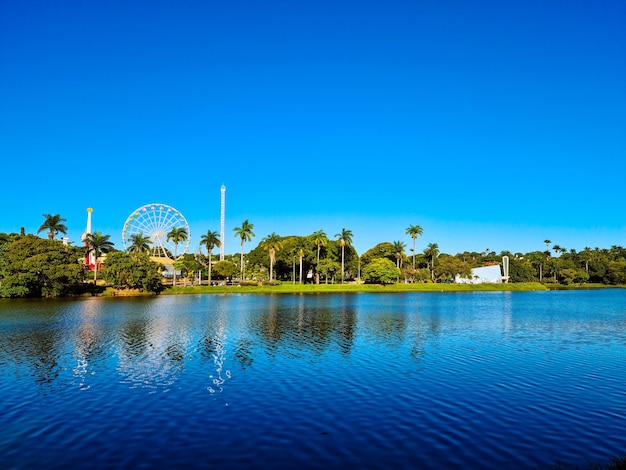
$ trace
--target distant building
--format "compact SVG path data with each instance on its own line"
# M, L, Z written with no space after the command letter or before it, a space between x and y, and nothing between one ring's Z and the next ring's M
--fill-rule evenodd
M455 278L455 283L464 284L502 283L503 277L500 264L498 264L496 265L485 266L472 269L471 279L461 278L458 274Z

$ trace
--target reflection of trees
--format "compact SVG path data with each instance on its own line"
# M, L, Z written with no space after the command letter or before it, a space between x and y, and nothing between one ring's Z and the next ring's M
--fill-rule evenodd
M326 304L326 300L308 296L299 296L297 306L286 304L280 304L276 298L270 298L270 302L263 313L253 318L254 326L253 330L259 335L262 341L271 352L279 347L312 350L320 353L326 349L335 341L344 353L349 353L354 341L356 317L355 311L349 307L335 308Z
M375 322L374 335L388 344L399 344L404 340L407 328L407 319L405 314L381 313L375 317Z
M134 357L142 356L146 351L149 341L147 340L148 336L148 321L144 318L139 318L135 319L128 319L126 323L120 328L120 335L121 343L125 353L129 356Z
M43 325L35 329L28 329L25 333L7 337L0 342L0 348L2 348L2 354L7 359L0 362L13 363L32 367L33 372L31 375L35 378L35 382L40 386L49 385L58 378L61 371L59 360L61 354L59 350L60 346L59 332L49 326Z
M253 349L253 343L248 339L241 339L238 340L234 355L237 362L241 365L242 369L246 369L247 367L251 366L254 361L252 347Z
M342 353L347 355L351 352L355 338L357 315L356 311L347 304L346 299L344 295L340 316L340 322L338 330L338 343Z

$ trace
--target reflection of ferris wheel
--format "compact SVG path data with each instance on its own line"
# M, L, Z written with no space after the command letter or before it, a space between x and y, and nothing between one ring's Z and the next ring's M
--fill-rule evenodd
M142 206L131 213L125 222L122 234L122 242L127 251L131 246L133 237L140 234L149 239L152 255L176 259L188 252L190 244L190 229L185 217L176 209L168 205L155 203ZM186 239L176 244L168 235L174 228L186 230Z

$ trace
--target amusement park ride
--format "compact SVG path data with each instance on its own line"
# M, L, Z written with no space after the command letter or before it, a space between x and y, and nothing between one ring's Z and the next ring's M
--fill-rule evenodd
M174 261L178 259L188 252L191 241L190 228L184 216L176 209L166 204L152 203L138 208L129 215L125 222L122 234L122 240L125 250L129 250L133 243L133 238L140 234L148 238L152 256ZM186 240L180 245L168 235L173 228L186 230Z
M90 250L87 238L91 233L91 217L93 210L92 208L87 208L87 223L85 232L81 235L81 239L85 244L86 249L85 260L85 265L88 270L93 270L95 265L94 262L94 257L93 252L94 251Z
M130 249L136 236L142 235L149 245L151 256L159 259L168 264L179 259L188 252L191 242L191 235L189 225L182 213L173 207L162 203L151 203L139 207L127 217L122 232L122 241L125 251ZM90 270L94 270L94 255L89 246L88 237L92 232L92 208L87 208L87 223L85 232L81 235L81 239L85 245L85 266ZM220 234L221 240L224 240L225 220L225 198L226 188L223 184L220 189L221 195ZM173 229L184 229L187 237L182 242L174 240L169 234ZM220 259L223 260L224 254L224 242L222 241L220 248Z

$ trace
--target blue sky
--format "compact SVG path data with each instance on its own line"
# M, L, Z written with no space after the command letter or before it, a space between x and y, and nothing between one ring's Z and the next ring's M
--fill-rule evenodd
M331 238L344 227L354 231L354 245L360 253L382 241L411 241L404 229L418 223L424 230L416 249L437 242L442 252L505 250L526 252L545 248L544 238L567 248L626 246L626 3L622 1L319 1L46 1L0 0L0 193L3 203L0 232L37 231L45 213L62 214L76 244L85 228L87 207L93 207L93 229L110 235L120 249L122 224L134 209L156 201L179 209L190 223L193 248L208 229L219 231L220 185L227 185L226 252L239 251L231 230L247 218L255 225L254 246L269 233L306 235L322 228Z

